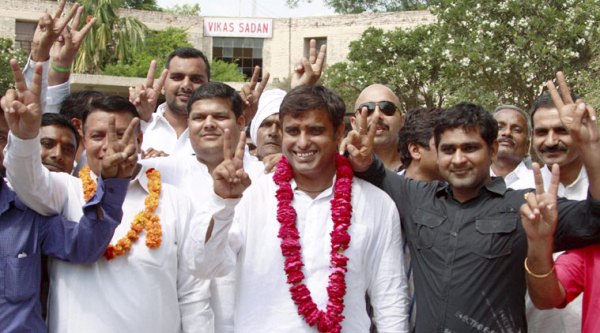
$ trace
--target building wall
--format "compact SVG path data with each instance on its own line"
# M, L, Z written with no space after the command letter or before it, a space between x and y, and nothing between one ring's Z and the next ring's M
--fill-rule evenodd
M375 13L299 18L281 18L273 19L273 37L264 41L263 56L263 67L271 73L271 78L282 81L289 76L293 66L305 53L305 40L314 37L327 38L327 64L333 64L345 60L348 54L350 42L359 38L364 30L372 26L387 30L391 30L399 27L409 29L419 25L429 24L435 22L435 17L427 11L410 11L412 12ZM205 53L212 60L212 37L203 37L203 18L199 16L176 15L169 13L132 10L120 10L120 15L137 17L151 29L160 30L170 27L177 27L187 29L191 43ZM35 22L45 12L54 13L57 1L33 0L2 0L0 4L0 37L15 38L15 21L24 21ZM78 85L87 86L106 80L100 78L94 79L94 75L78 76ZM137 80L118 80L117 86L121 86L122 82L133 82Z

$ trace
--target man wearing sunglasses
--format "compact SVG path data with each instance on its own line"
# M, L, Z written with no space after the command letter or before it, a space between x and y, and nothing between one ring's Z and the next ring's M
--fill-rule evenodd
M404 121L404 117L399 110L399 100L393 91L386 86L381 84L373 84L364 89L357 98L355 105L355 112L359 114L362 109L368 109L368 121L370 121L375 114L378 114L379 119L374 140L374 152L383 163L386 168L397 172L402 169L402 165L401 156L398 149L398 135ZM357 125L356 118L352 116L351 121L353 129L361 132Z

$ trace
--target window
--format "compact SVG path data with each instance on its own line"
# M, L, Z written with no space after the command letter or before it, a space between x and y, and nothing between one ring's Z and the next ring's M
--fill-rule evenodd
M31 44L37 23L35 22L24 22L16 21L15 42L14 46L18 49L22 49L26 53L30 53L31 49Z
M230 63L236 63L238 66L241 72L249 78L251 77L255 66L262 66L263 61L262 57L263 39L257 38L225 37L213 37L213 59L218 59Z

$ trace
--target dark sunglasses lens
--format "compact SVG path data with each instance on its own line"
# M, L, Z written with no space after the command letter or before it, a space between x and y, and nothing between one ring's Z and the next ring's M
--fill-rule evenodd
M358 111L361 112L363 108L365 108L366 107L368 111L368 115L370 115L374 112L376 107L376 103L372 102L368 102L360 105Z
M396 111L396 107L393 103L384 101L383 102L379 102L379 106L382 112L383 113L388 116L393 116Z

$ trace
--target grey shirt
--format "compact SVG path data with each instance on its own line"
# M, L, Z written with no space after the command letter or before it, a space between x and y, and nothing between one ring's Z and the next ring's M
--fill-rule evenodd
M356 175L365 179L386 191L396 203L410 248L414 270L415 293L417 308L416 332L527 332L524 305L526 283L523 262L527 254L527 239L521 223L519 210L524 201L524 194L530 190L508 190L502 178L495 178L482 189L479 196L467 202L461 203L453 199L451 186L444 182L421 182L402 177L391 171L385 169L379 160L375 160L370 169ZM555 250L564 250L594 243L600 240L600 202L588 197L587 201L570 201L562 198L558 200L559 221L555 235Z

